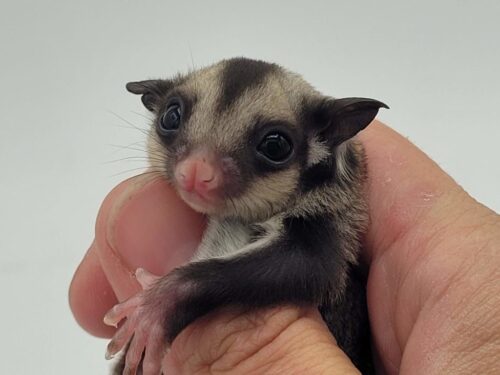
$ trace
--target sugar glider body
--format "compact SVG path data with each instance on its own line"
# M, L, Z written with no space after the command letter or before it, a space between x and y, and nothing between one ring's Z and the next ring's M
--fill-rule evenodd
M128 317L108 347L108 355L114 354L126 346L126 353L114 372L134 371L140 367L145 374L160 374L164 351L182 329L199 317L218 308L229 305L250 308L268 307L287 303L317 306L339 345L364 374L372 373L364 274L358 261L361 245L361 237L367 226L367 209L364 196L366 173L362 146L350 139L369 124L384 104L376 100L361 98L335 99L321 95L299 76L274 64L237 57L169 80L152 80L128 83L127 90L142 95L142 103L155 115L149 138L149 153L152 167L172 183L182 199L194 209L207 215L209 223L200 247L191 262L158 279L141 293L110 311L105 319L110 325Z

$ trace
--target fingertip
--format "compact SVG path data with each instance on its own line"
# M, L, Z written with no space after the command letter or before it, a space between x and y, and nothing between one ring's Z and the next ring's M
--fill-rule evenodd
M102 317L109 308L118 302L116 297L101 267L95 248L95 244L92 244L75 273L71 282L69 290L69 302L70 308L76 320L81 327L92 335L99 337L111 337L115 329L107 326L102 322Z
M165 181L152 179L142 175L124 181L110 192L103 202L98 215L96 226L96 238L75 273L69 289L69 301L70 307L79 325L91 334L101 337L110 337L116 329L106 325L103 321L104 314L120 300L127 298L141 289L134 273L136 269L141 267L159 274L163 274L187 259L197 246L204 228L203 218L184 205Z
M152 179L147 175L140 175L126 181L113 190L105 200L99 213L96 228L96 240L99 258L108 279L119 300L123 299L140 290L140 286L135 276L136 269L141 268L158 275L165 274L175 267L189 260L199 243L204 229L204 218L186 205L164 179L156 178Z

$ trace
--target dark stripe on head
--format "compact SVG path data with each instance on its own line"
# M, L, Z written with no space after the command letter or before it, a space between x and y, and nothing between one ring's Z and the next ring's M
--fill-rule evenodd
M319 187L325 186L333 183L342 185L344 188L348 188L353 180L358 180L358 176L362 171L362 162L352 144L348 144L345 150L342 161L343 165L342 169L337 166L337 161L335 157L336 152L334 151L332 156L321 162L306 169L301 177L300 185L303 192L307 192ZM346 171L348 175L344 175L341 170Z
M263 82L266 76L278 69L277 65L261 61L244 58L235 58L225 62L221 75L222 90L218 105L218 112L224 112L247 90L257 86Z
M305 170L301 177L300 184L302 192L307 192L319 187L335 182L336 165L333 158L329 157L328 159L318 164L312 166Z

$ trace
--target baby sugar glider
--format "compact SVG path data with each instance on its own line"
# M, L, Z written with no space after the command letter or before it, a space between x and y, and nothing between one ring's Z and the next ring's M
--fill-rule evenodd
M108 346L107 358L125 348L123 358L114 369L115 373L161 375L161 363L167 348L181 331L194 320L216 309L227 306L255 309L286 304L317 306L337 342L363 374L373 373L365 290L366 276L358 262L362 236L367 226L367 207L364 194L366 174L363 147L351 139L372 121L380 108L389 108L378 100L354 97L338 99L322 95L299 76L275 64L244 58L234 58L170 79L150 80L127 83L127 90L142 97L143 104L154 116L148 142L151 166L161 171L185 202L195 210L208 216L208 225L200 246L190 262L157 279L141 271L136 274L145 290L113 308L105 317L105 323L114 325L126 318Z

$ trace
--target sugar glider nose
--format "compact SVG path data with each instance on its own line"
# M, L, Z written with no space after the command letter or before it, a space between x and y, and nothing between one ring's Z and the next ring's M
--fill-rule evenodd
M176 178L181 188L188 192L195 192L202 196L204 196L211 191L215 190L219 185L219 177L218 179L216 169L213 164L208 158L201 156L197 156L195 157L189 157L185 160L179 163L176 169Z

